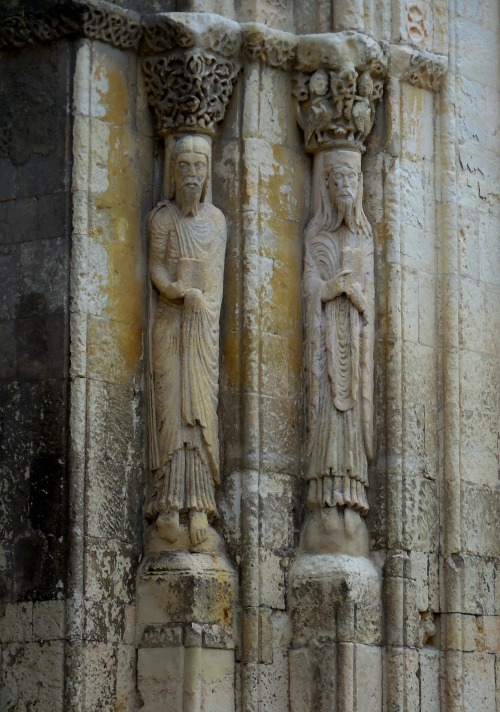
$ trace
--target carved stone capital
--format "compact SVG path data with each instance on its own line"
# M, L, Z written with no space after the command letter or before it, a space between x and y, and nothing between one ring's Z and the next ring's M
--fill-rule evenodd
M436 92L440 89L441 83L446 73L448 66L448 60L446 56L436 54L423 50L414 49L404 45L390 45L390 72L391 76L400 78L400 80L421 88Z
M383 92L383 84L387 69L387 58L383 47L372 38L360 33L349 31L330 34L301 36L298 40L293 94L297 103L297 120L304 132L306 148L310 153L335 148L353 148L361 152L365 150L363 144L373 125L376 104Z
M145 19L141 52L144 56L142 63L150 104L155 110L158 134L163 135L173 132L184 131L213 134L217 123L223 118L237 76L240 69L239 56L241 41L240 25L217 15L201 13L165 13Z
M142 31L140 17L137 13L124 10L109 2L87 2L80 0L66 0L62 2L44 2L40 0L28 4L14 14L9 14L0 18L0 50L18 49L33 44L49 42L66 37L81 36L102 41L122 49L137 49Z

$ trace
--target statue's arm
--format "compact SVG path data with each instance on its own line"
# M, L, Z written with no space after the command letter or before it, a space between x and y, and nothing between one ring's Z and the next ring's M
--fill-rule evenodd
M170 230L171 226L166 222L161 213L163 211L158 211L152 218L150 230L150 272L151 280L162 296L174 300L184 298L184 291L177 282L173 281L165 264L165 258L169 237Z

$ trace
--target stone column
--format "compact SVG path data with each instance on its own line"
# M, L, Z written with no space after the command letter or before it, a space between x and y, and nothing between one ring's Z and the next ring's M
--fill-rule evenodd
M306 518L302 531L298 555L290 572L290 601L294 636L290 656L291 705L294 712L381 710L381 589L379 575L370 559L368 531L364 519L369 509L368 474L373 455L373 354L375 331L374 247L372 230L363 210L363 177L360 159L374 120L375 106L382 93L387 60L379 44L367 36L352 31L329 35L303 36L298 43L295 90L298 123L304 130L306 150L314 155L312 218L306 229L303 288L305 332L304 355L307 431L304 465L308 485Z
M217 529L216 491L220 478L217 406L219 331L226 239L225 217L211 201L211 142L217 123L222 119L238 73L239 25L216 15L174 13L154 16L144 27L143 66L150 103L155 110L157 130L165 142L164 199L153 210L150 217L149 380L149 458L151 477L145 513L150 525L146 530L145 555L137 579L137 631L139 691L147 712L234 710L235 609L237 597L237 575L227 557L223 540Z

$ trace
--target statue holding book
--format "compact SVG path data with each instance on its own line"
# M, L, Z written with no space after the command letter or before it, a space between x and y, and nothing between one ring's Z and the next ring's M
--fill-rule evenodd
M150 464L153 476L153 487L146 514L155 522L157 536L173 545L178 540L185 518L192 548L201 545L208 536L211 522L217 518L215 488L220 482L218 424L219 326L226 242L226 225L223 213L206 200L211 164L211 147L207 139L198 135L184 135L173 140L168 157L172 198L157 205L150 216L150 275L153 287L152 323L150 333Z

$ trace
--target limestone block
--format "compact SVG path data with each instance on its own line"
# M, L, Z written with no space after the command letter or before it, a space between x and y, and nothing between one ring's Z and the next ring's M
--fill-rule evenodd
M311 649L307 647L291 648L289 655L290 697L291 708L292 712L310 712L313 708L313 700L314 696L313 683L313 663L312 659L313 655ZM327 654L323 649L323 654L331 663L331 669L333 669L333 660L331 660L333 655L334 645L329 645Z
M277 397L263 396L259 399L259 407L262 419L262 465L268 472L297 473L300 460L300 451L299 406L295 401Z
M137 659L136 650L134 645L125 645L117 647L116 695L115 709L121 712L135 712L136 708L136 672Z
M426 345L436 347L438 335L437 328L437 282L436 278L424 272L418 274L419 315L418 338L419 342Z
M432 552L437 550L439 539L439 513L436 482L418 475L406 477L404 483L403 499L405 510L405 546L409 549L415 549L419 551Z
M463 528L464 540L463 549L465 553L483 556L497 556L499 549L498 510L500 503L500 497L498 491L485 486L470 484L465 481L462 485L463 499L463 512L464 524Z
M435 274L437 262L434 250L434 238L431 233L424 231L422 227L416 226L410 223L405 222L401 227L401 249L403 254L402 260L405 265L416 270L430 274ZM403 176L402 181L406 180Z
M28 709L34 712L44 712L49 709L58 712L63 712L64 706L64 644L61 640L51 642L22 644L12 644L5 646L3 653L2 681L4 686L0 696L3 709L15 712L23 712Z
M262 393L271 396L281 393L289 399L298 398L299 393L300 351L297 344L298 338L292 338L274 334L262 334Z
M356 710L360 712L380 712L382 709L383 692L382 687L382 649L379 647L363 645L354 645L355 667Z
M495 560L488 559L477 556L468 556L464 554L450 559L442 559L442 565L443 569L442 576L446 576L447 580L450 580L450 573L461 582L461 598L462 602L461 609L462 613L477 615L493 615L495 611L495 588L494 584L495 576ZM441 611L446 612L444 600L441 605Z
M500 505L500 492L484 485L478 485L464 482L462 486L463 548L464 553L482 556L497 556L500 548L498 522L498 513Z
M277 71L263 66L261 77L261 100L259 116L259 137L264 138L272 143L283 145L301 151L302 141L295 117L295 113L292 101L292 93L291 78L289 73Z
M120 321L89 317L88 321L87 344L88 351L87 368L90 377L110 383L129 383L143 354L142 326Z
M138 655L138 669L139 687L144 712L172 712L186 709L185 705L194 705L201 712L232 712L234 708L233 678L234 674L234 651L180 647L159 649L140 649Z
M137 617L138 643L140 643L145 626L151 624L183 624L220 625L224 630L229 642L233 636L234 614L237 581L235 573L227 560L206 554L193 554L186 552L177 552L158 556L157 561L146 559L139 573L137 584L138 613Z
M440 669L442 656L441 651L424 649L419 651L420 691L420 710L427 712L440 712L441 708L440 699Z
M498 383L496 361L488 356L470 351L464 351L460 362L461 378L461 435L464 446L464 453L461 465L461 477L469 481L493 485L496 484L496 453L497 421L496 406L498 390Z
M419 335L419 286L418 273L414 270L403 267L402 270L402 327L403 337L405 340L417 342Z
M494 31L481 26L470 21L459 18L456 23L457 41L457 67L458 73L463 75L469 79L474 80L481 76L482 83L492 87L498 82L498 71L495 63L491 62L491 58L497 52L497 39Z
M434 156L433 103L433 93L404 82L401 86L401 113L404 118L401 137L403 154L406 158L416 162L423 160L433 160Z
M33 604L33 636L35 640L45 641L63 639L65 631L65 624L64 620L65 610L65 602L61 600L54 600L52 601L41 601Z
M483 211L480 212L479 232L480 258L480 279L487 283L499 285L500 279L498 272L498 265L500 262L500 247L498 243L498 212L491 210L487 212ZM494 181L498 181L498 171L496 169ZM498 168L498 158L496 163Z
M411 647L417 647L420 643L419 619L416 596L417 592L416 582L410 579L397 577L386 577L384 584L384 598L386 602L387 616L387 638L390 644L395 646L404 645Z
M463 664L464 685L463 696L464 712L475 712L480 709L483 712L495 712L495 656L490 654L470 653L464 653L462 658Z
M423 612L429 609L429 581L428 572L429 562L427 554L417 551L410 551L411 575L416 582L416 603L418 611Z
M390 647L384 650L384 666L386 671L385 686L388 695L387 710L391 712L397 712L406 706L408 710L419 710L419 694L420 688L418 651L410 648Z
M263 712L289 712L289 684L288 661L288 647L291 636L291 628L288 615L277 612L271 615L273 628L272 637L273 643L272 662L262 667L261 678L261 702Z
M94 380L89 380L87 389L88 429L89 444L88 457L87 517L88 535L99 538L107 537L135 541L134 532L140 508L140 488L142 476L142 428L137 417L140 405L140 394L131 387Z
M460 343L463 348L473 351L488 352L489 339L485 337L487 333L487 316L485 300L486 290L484 286L479 282L468 279L464 277L460 280Z
M293 509L294 479L287 475L278 473L272 473L268 474L262 473L259 479L259 494L262 532L261 537L262 543L270 550L286 550L293 546L294 532Z
M498 155L493 151L488 151L474 143L468 142L460 145L459 156L463 170L458 174L460 191L464 193L464 197L481 205L494 204L498 179Z
M183 678L185 649L181 647L167 648L139 649L138 654L138 675L140 695L145 712L164 712L183 709Z
M260 605L283 611L285 608L286 588L285 583L285 572L282 566L282 558L272 550L265 547L260 547Z
M85 617L84 628L85 639L89 641L107 643L118 643L123 641L124 637L127 611L125 606L113 600L106 600L104 601L98 601L84 602L84 613Z
M343 555L322 554L318 555L307 555L301 554L292 565L289 576L289 597L293 623L294 637L297 641L313 640L318 637L325 641L361 642L367 644L376 644L381 638L381 603L380 580L375 568L369 560L362 557L355 558Z
M3 615L0 619L0 642L5 643L12 643L32 640L33 632L33 605L30 601L23 603L7 603Z
M478 249L479 239L479 228L477 218L477 210L467 205L461 204L458 207L459 247L459 268L461 273L475 280L479 280L480 272L480 250Z
M474 81L464 76L458 77L458 93L459 119L457 123L458 134L463 141L474 141L484 146L486 136L486 87L479 81L481 77L477 77Z
M115 698L116 660L113 645L101 642L90 642L85 644L83 653L84 669L85 673L83 682L85 703L89 709L98 709L104 712L115 712Z

